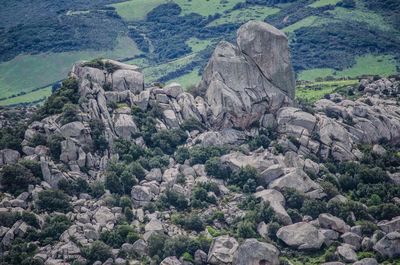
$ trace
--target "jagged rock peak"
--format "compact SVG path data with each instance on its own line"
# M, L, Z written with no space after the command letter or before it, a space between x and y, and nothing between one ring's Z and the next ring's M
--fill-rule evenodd
M138 93L144 89L144 78L139 67L125 64L109 59L97 59L90 61L79 61L75 63L70 73L70 76L78 77L79 83L79 92L80 96L86 96L89 94L96 94L99 92L99 88L103 88L104 90L108 90L120 92L128 90L134 93Z
M288 40L284 33L269 24L257 21L251 21L241 26L237 32L237 42L240 49L243 53L252 58L257 65L264 76L280 89L287 93L290 98L294 100L295 92L295 78L294 71L290 63Z
M277 29L263 22L250 21L242 26L237 33L237 42L239 47L224 41L220 42L217 46L203 73L202 79L198 87L200 94L204 95L213 114L213 119L209 122L216 128L238 127L247 128L254 122L259 121L267 113L274 113L283 106L291 105L295 91L295 81L293 69L290 64L289 50L287 37Z

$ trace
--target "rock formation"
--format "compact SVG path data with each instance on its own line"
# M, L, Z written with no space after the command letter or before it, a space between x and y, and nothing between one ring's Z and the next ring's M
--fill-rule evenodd
M324 257L356 264L378 264L374 258L358 260L357 252L374 251L384 258L400 258L399 216L395 216L400 200L398 195L382 199L376 194L362 199L363 204L352 200L370 191L363 186L349 198L339 194L348 185L370 185L382 196L381 187L390 188L400 183L397 156L388 144L400 143L400 108L397 102L400 82L395 77L360 81L358 98L352 101L335 93L317 101L311 110L298 107L294 99L294 74L291 66L287 38L283 33L268 24L251 21L237 31L237 46L224 41L218 44L204 72L198 88L201 96L193 96L176 83L165 86L159 82L144 88L144 78L139 68L106 59L75 63L69 76L77 80L79 99L75 104L78 113L73 121L63 122L65 113L59 111L27 125L19 150L0 149L0 172L23 172L30 183L10 183L1 178L0 221L1 259L10 258L12 245L22 238L34 238L39 247L30 257L46 264L60 264L71 261L98 264L152 263L163 264L280 264L279 258L294 250L305 256L303 250L333 249ZM66 217L63 229L54 240L38 238L45 235L51 238L55 233L46 234L51 220ZM372 169L366 166L352 178L348 176L356 165L363 164L365 159L380 160ZM51 193L57 204L66 202L65 208L55 210L42 203L47 192ZM104 247L103 242L113 247L104 258L89 253L92 246ZM370 144L370 154L364 159L359 143ZM11 126L2 113L0 126ZM346 168L342 161L357 161ZM274 245L269 243L277 238L284 243ZM354 183L359 173L366 178ZM13 184L21 184L22 188L13 190ZM387 209L381 213L377 205ZM343 264L338 261L323 264ZM90 260L94 256L102 260ZM59 217L63 210L66 216ZM284 264L293 264L287 259ZM363 221L361 226L353 224Z

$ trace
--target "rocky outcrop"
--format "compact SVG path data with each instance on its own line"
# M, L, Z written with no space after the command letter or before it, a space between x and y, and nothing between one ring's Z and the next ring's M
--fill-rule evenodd
M397 232L395 231L400 232L400 216L398 216L389 221L383 221L379 223L378 222L378 227L386 233Z
M244 243L240 245L234 255L233 261L232 265L254 265L265 264L276 265L280 264L279 261L279 250L274 246L268 243L260 242L255 239L247 239Z
M288 225L292 224L292 221L290 217L287 213L284 207L285 205L285 199L282 194L278 191L270 189L266 189L268 190L263 190L255 193L255 197L261 199L261 201L268 202L272 208L273 208L277 216L281 221L283 224Z
M391 232L386 235L374 245L374 250L378 252L385 257L391 258L395 258L400 257L400 233L398 232Z
M324 228L332 229L336 231L341 233L345 233L350 231L350 226L349 226L341 219L330 214L324 213L325 214L320 214L318 218L319 224Z
M308 223L300 222L295 224L287 226L281 227L278 231L276 236L288 245L297 249L320 249L324 241L324 237L322 233L318 231L315 227Z
M212 113L210 122L213 127L218 128L235 127L248 128L254 121L260 121L265 113L274 113L281 107L290 104L294 97L294 73L291 67L286 36L274 27L262 22L251 21L242 26L237 33L237 40L239 47L224 41L219 43L205 69L198 89L203 93Z
M237 241L233 238L227 235L225 235L214 238L209 251L207 261L208 263L218 265L231 264L233 261L233 256L237 249L239 245Z

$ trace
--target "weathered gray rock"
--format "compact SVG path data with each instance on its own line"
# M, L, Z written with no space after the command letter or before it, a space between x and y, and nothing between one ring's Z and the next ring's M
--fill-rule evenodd
M183 89L181 85L177 83L174 82L169 85L165 86L163 89L167 95L171 97L176 98L181 94L183 93Z
M324 213L319 215L318 220L321 226L321 227L334 230L341 233L345 233L350 231L350 226L346 224L343 220L328 213Z
M105 225L109 222L113 222L115 221L115 217L111 210L108 208L104 206L101 206L95 213L93 217L96 221L96 223L101 225Z
M266 112L274 113L282 106L289 104L294 97L294 74L289 62L287 39L283 33L268 24L252 21L242 26L238 31L238 39L239 48L225 41L220 42L217 46L203 73L202 79L198 87L201 93L205 95L206 100L210 106L212 114L210 122L214 127L221 128L237 127L246 128L255 121L259 121ZM257 45L257 53L250 45Z
M211 264L222 265L227 264L231 264L233 261L233 256L239 246L237 241L233 238L227 235L225 235L214 238L209 251L208 256L207 262Z
M299 249L320 249L325 239L322 233L318 231L315 227L308 223L303 222L299 222L288 226L281 227L277 233L277 237L290 246Z
M322 233L325 238L324 244L328 247L336 240L338 239L339 235L339 233L333 230L327 229L320 229L319 231Z
M341 237L344 243L351 245L355 250L359 250L361 246L361 244L362 238L358 235L354 233L350 232L345 232Z
M247 239L244 243L240 245L234 255L233 261L232 265L257 265L262 264L279 265L279 256L280 252L276 247L268 243L260 242L255 239Z
M5 165L3 164L15 163L19 160L21 156L19 152L15 150L8 149L4 149L0 151L0 166Z
M77 160L78 156L78 148L74 141L69 138L61 142L61 151L60 160L64 162L64 163L68 163L69 161L73 161Z
M345 244L343 244L337 248L337 252L342 259L346 262L354 262L358 260L357 254L352 247L352 246Z
M82 122L76 121L63 125L60 129L61 133L64 138L68 138L72 137L77 138L83 134L85 128Z
M393 258L400 257L400 233L398 232L391 232L386 235L380 240L375 244L374 249L376 251L383 255L384 257Z
M285 187L290 187L305 193L318 192L316 193L321 194L323 191L321 186L310 179L307 174L305 174L303 170L298 169L294 169L289 173L271 182L268 186L268 188L281 190Z
M266 184L268 184L274 180L282 176L284 173L282 166L278 164L270 166L266 169L260 174L265 181Z
M270 205L274 210L278 218L280 219L283 224L288 225L292 224L292 221L290 217L286 211L284 207L285 205L285 199L281 193L279 191L271 189L267 189L255 193L255 197L260 199L265 202L269 202Z
M207 261L207 253L206 253L200 249L199 249L195 251L194 257L195 261L201 264L206 263Z
M271 82L284 92L292 99L294 99L295 89L295 80L293 68L290 64L290 60L288 40L283 32L268 24L256 21L250 21L239 28L237 35L237 42L239 47L242 52L253 60L266 78L271 80Z
M358 261L352 264L355 265L378 265L378 263L376 259L372 258L365 258L363 259Z
M372 239L368 237L364 237L361 244L361 249L364 251L368 251L372 250L372 249L374 245L374 243Z
M164 259L161 263L161 265L179 265L183 264L174 256L170 256L172 257L168 257Z
M132 187L131 194L131 198L133 202L138 204L141 205L146 204L144 203L148 202L153 199L154 195L151 191L149 187L136 185L137 186Z
M382 221L378 223L378 227L386 233L397 232L395 231L400 232L400 216L396 217L395 216L392 220L388 221Z
M307 135L311 135L315 127L316 123L316 117L299 109L291 107L286 107L279 109L276 116L278 125L278 130L283 133L288 133L299 137L304 134Z
M140 239L133 244L133 251L139 255L144 256L147 254L147 244L144 240Z
M120 109L115 111L114 118L114 125L117 136L130 140L132 138L132 134L137 131L137 127L133 119L132 115L130 115L130 108L128 107L123 107Z

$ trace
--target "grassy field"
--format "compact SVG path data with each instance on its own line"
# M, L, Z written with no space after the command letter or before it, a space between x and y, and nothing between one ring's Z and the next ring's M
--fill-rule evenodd
M44 99L39 104L43 103L45 98L47 98L51 93L52 85L48 87L44 88L34 92L28 93L27 94L12 98L0 101L0 106L2 106L13 105L22 103L38 101Z
M182 9L181 15L186 15L191 13L195 13L199 14L203 16L213 15L217 13L223 14L227 10L231 9L233 7L238 3L246 1L244 0L231 0L227 1L215 0L174 0L174 2L178 4Z
M193 52L198 52L203 50L208 46L213 44L214 42L215 41L211 39L203 40L198 39L198 38L193 37L186 41L186 44L190 47L191 47Z
M302 98L307 100L308 102L313 103L318 100L324 97L325 93L326 94L332 93L335 89L342 87L345 87L351 85L357 84L358 80L337 80L333 81L315 82L307 85L301 85L296 87L296 98Z
M377 27L381 30L385 31L389 31L391 28L391 26L387 24L381 15L364 10L352 9L348 9L340 7L337 7L333 10L327 11L331 14L337 19L339 20L354 21L365 23L372 27Z
M196 85L200 82L201 78L202 77L198 75L199 69L200 68L194 68L192 72L181 76L166 83L169 84L173 82L176 82L182 85L182 87L186 90L189 86Z
M311 7L315 7L313 8L329 5L335 5L340 2L342 1L340 0L319 0L309 5Z
M263 20L268 16L279 12L280 10L279 8L275 8L259 6L254 6L248 8L244 10L235 10L232 12L225 14L224 14L218 19L210 23L208 26L213 26L230 23L244 23L250 20L258 20L262 21Z
M298 29L304 27L308 27L312 25L318 17L316 16L309 16L293 24L282 29L283 32L288 33L293 32Z
M168 2L165 0L132 0L130 1L123 2L119 3L109 5L115 8L117 12L124 20L129 21L133 21L144 20L146 16L146 14L159 5Z
M315 80L316 77L322 77L326 76L331 75L338 78L348 76L353 77L365 74L377 74L381 76L386 76L397 73L396 66L396 62L393 56L388 55L384 56L379 56L367 55L365 56L356 58L356 63L353 67L340 71L336 71L333 69L326 68L322 69L314 69L303 71L299 73L297 79L302 80L306 80L310 81Z
M191 54L186 56L179 59L175 60L162 64L156 65L157 66L146 67L144 66L142 71L144 75L146 84L148 84L164 76L170 72L171 72L175 71L191 62L195 56L195 54ZM143 67L139 64L135 64L141 67Z
M100 57L118 59L133 56L140 53L135 44L130 38L124 37L119 40L119 44L114 50L108 51L90 51L70 53L71 52L59 53L47 53L35 55L25 55L19 56L8 62L0 63L0 93L1 97L6 97L23 92L27 92L37 87L44 86L65 78L75 62L79 60L86 60ZM2 101L0 104L4 104Z

